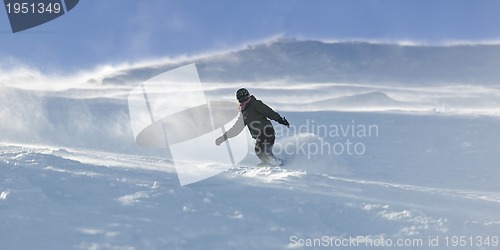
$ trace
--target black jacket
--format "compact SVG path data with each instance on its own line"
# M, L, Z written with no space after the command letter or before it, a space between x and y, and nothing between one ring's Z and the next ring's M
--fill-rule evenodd
M269 107L261 101L256 99L254 96L250 96L251 99L247 105L241 111L237 121L232 128L227 131L224 135L224 138L231 138L236 136L247 126L249 130L252 137L258 140L267 137L274 136L274 130L272 125L268 118L276 121L280 121L282 119L280 115Z

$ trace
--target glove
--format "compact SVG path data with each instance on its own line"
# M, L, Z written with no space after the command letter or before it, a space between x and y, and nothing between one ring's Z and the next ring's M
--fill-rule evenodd
M290 125L289 123L284 116L283 118L282 118L277 122L287 127L288 129Z
M225 140L223 136L218 137L215 141L215 144L218 146L220 146Z

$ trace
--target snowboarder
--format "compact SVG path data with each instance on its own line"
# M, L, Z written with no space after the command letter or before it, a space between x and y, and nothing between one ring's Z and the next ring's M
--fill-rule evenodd
M217 138L215 142L217 146L221 145L225 140L236 136L247 126L252 137L256 140L255 147L255 153L263 163L267 163L278 166L282 163L280 159L278 159L273 155L272 150L275 140L275 131L271 123L268 118L277 122L289 128L289 123L287 120L261 101L256 99L253 95L250 95L247 89L241 88L236 93L236 97L240 104L240 114L235 125L221 136Z

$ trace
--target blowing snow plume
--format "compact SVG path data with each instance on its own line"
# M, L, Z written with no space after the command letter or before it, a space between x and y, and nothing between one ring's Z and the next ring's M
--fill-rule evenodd
M231 140L231 145L226 141L227 147L218 147L213 143L216 138L230 128L236 121L238 117L238 110L234 108L234 103L229 101L210 101L205 97L203 85L200 81L195 63L165 72L148 80L133 89L128 98L129 109L132 126L137 144L142 146L164 148L169 152L176 167L181 185L187 185L211 177L224 171L238 163L248 154L247 137L245 133Z
M128 95L135 86L157 75L180 66L196 63L205 98L209 101L226 100L234 102L233 92L242 85L252 85L251 91L260 97L269 100L270 105L283 111L393 111L439 113L499 115L500 91L497 83L500 53L499 45L415 46L405 46L359 42L326 43L318 41L280 40L249 46L245 49L195 57L186 57L112 66L106 66L67 75L47 74L20 63L7 60L2 61L0 81L2 86L0 114L5 122L0 125L4 140L26 143L50 144L73 147L94 148L122 152L150 152L156 154L167 154L162 150L156 151L144 150L134 144L134 134L129 121Z

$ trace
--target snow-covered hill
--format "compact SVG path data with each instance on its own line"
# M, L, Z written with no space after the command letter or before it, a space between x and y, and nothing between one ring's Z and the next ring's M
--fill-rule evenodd
M413 47L362 43L325 43L313 41L278 40L237 51L199 57L109 67L63 76L48 75L27 67L2 67L0 79L0 134L0 245L2 249L284 249L319 248L302 246L311 243L338 248L363 249L384 244L387 249L437 249L461 245L465 249L497 249L500 229L500 170L497 165L500 160L500 89L498 83L498 46ZM290 130L276 124L277 140L274 152L286 161L286 166L274 168L254 168L257 158L250 154L243 163L207 180L181 187L169 155L164 150L141 148L134 143L127 106L127 96L135 84L163 71L193 61L197 63L208 99L233 100L234 90L243 86L286 117L292 125ZM350 247L334 246L348 242Z
M143 80L167 70L191 62L197 63L202 81L207 82L251 82L274 81L280 79L288 81L339 83L343 82L371 84L378 84L430 86L452 84L497 85L500 74L497 69L500 62L500 45L469 45L435 46L417 45L407 46L392 44L357 42L328 42L282 38L256 45L249 45L243 49L212 55L183 59L181 64L177 61L165 61L159 64L151 65L142 65L132 70L124 71L119 75L107 77L102 82L110 84L121 84L128 83L134 80Z

